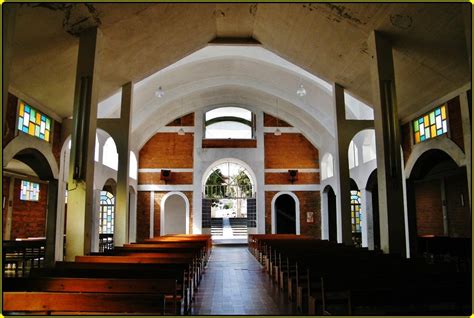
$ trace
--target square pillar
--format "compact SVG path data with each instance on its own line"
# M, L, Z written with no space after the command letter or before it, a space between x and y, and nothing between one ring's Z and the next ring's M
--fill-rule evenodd
M129 242L128 224L129 220L129 164L130 152L129 148L130 136L131 107L132 103L133 87L133 83L129 82L122 86L121 114L119 127L120 129L114 135L118 152L118 168L117 175L116 198L114 234L114 246L120 246Z
M377 169L379 200L380 226L380 237L381 249L386 253L396 253L404 255L406 250L405 241L405 230L403 190L403 176L402 171L403 167L401 158L400 131L398 117L392 47L388 40L379 32L373 31L368 40L370 53L372 57L371 66L375 131L376 135Z
M98 80L98 61L101 38L101 31L94 27L83 31L80 35L74 99L73 124L68 184L68 205L66 233L66 261L73 261L75 256L87 254L91 251L91 242L92 220L94 204L93 199L95 138L97 121Z

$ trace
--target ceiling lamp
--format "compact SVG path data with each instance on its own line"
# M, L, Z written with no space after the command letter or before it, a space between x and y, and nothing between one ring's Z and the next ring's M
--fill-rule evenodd
M274 130L274 135L276 136L280 136L282 134L279 128L276 128L275 132Z
M155 95L156 97L161 98L164 96L164 92L161 86L156 90Z
M276 118L277 122L277 127L275 131L274 130L274 135L276 136L280 136L282 134L279 128L279 123L278 106L278 98L276 98L276 110L277 114Z
M296 92L299 97L303 97L307 94L306 90L303 85L304 84L300 84L300 85Z
M185 132L183 128L181 127L178 131L178 135L182 136L185 135Z

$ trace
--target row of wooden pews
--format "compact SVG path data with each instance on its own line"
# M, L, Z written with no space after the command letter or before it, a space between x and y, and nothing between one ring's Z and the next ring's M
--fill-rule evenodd
M384 254L378 251L370 251L364 248L357 248L309 237L283 234L271 235L249 235L249 250L261 263L281 292L287 293L289 299L294 302L301 313L312 315L465 315L471 313L471 271L460 272L458 267L447 264L428 264L422 259L406 259L396 255Z
M126 244L106 253L95 253L85 256L77 256L74 262L56 262L54 268L33 269L28 278L5 278L3 282L3 314L56 314L79 315L88 314L111 315L136 314L159 315L175 315L186 314L190 307L192 299L201 279L212 249L211 235L168 235L145 240L139 243Z

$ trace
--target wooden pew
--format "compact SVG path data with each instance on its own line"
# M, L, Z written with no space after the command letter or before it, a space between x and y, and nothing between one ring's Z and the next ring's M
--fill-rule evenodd
M151 295L156 296L155 301L162 304L162 314L166 313L177 314L177 280L172 278L163 279L149 278L144 279L116 278L82 278L60 277L36 277L34 278L7 278L3 280L3 287L4 291L13 292L56 292L79 293L128 294ZM172 311L167 310L165 300L167 296L172 298ZM115 307L106 309L107 311L116 312ZM28 308L22 309L17 311L28 311ZM151 313L156 310L154 305Z

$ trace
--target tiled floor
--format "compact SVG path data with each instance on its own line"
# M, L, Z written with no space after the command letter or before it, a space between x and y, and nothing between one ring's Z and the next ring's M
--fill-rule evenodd
M286 295L278 291L260 265L250 253L246 246L214 246L211 257L206 269L198 291L195 296L190 314L195 315L292 315L296 313L294 306L288 302Z

